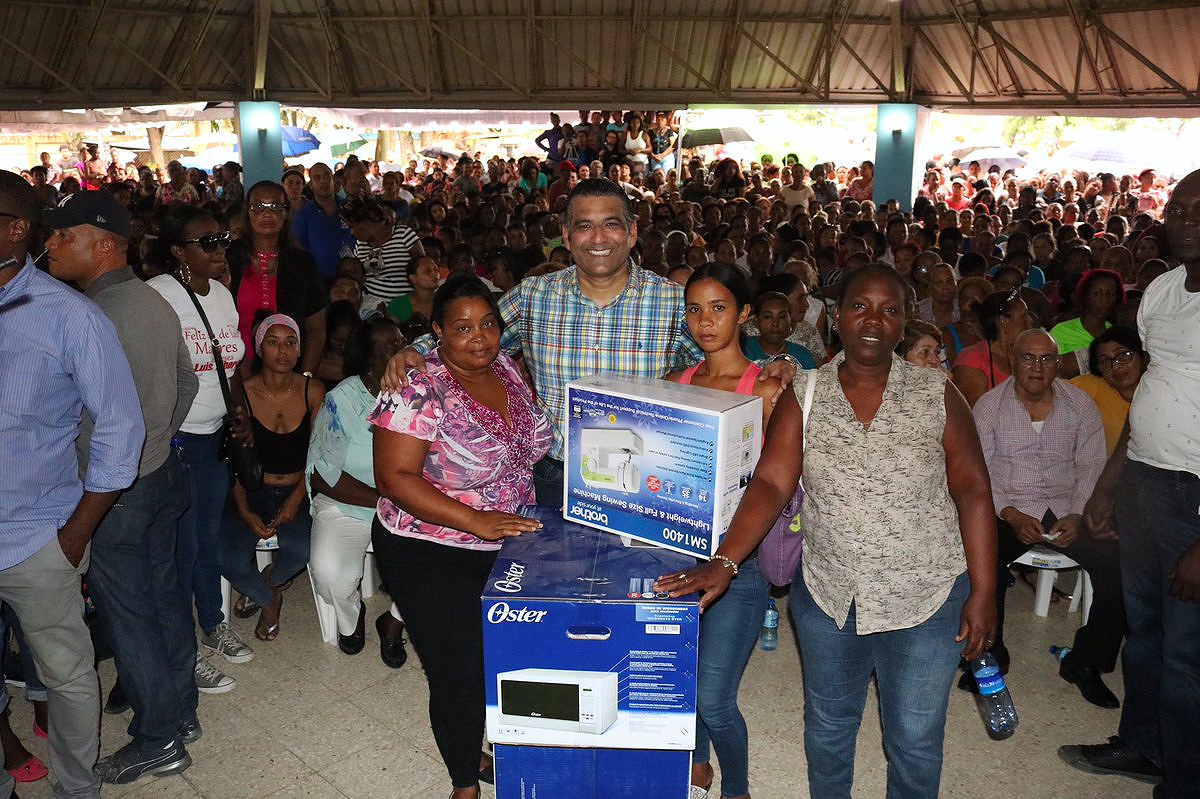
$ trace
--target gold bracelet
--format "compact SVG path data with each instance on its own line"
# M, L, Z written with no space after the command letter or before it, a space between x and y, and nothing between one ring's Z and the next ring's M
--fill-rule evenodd
M723 555L715 554L712 559L721 561L723 565L731 569L734 577L738 576L739 569L738 565L731 559Z

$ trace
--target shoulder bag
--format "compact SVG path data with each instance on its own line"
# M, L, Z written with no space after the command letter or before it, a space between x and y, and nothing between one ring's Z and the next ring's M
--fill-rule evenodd
M759 546L758 563L760 571L772 585L786 586L792 583L802 556L804 535L801 526L800 511L804 495L802 479L782 512ZM806 440L806 430L814 395L817 369L807 370L807 379L802 407L802 447Z
M192 288L176 276L196 308L210 341L210 348L226 408L226 413L223 419L221 457L228 461L232 477L247 491L255 491L263 487L263 469L261 460L253 446L237 439L232 432L239 423L233 405L230 386L223 363L222 346Z

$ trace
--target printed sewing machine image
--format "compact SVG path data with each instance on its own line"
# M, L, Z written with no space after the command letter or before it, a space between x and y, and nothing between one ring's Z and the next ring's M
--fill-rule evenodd
M643 439L631 430L619 428L593 428L583 430L581 440L582 461L580 465L580 475L588 487L614 489L627 493L638 493L640 473L637 464L632 461L633 456L643 454Z

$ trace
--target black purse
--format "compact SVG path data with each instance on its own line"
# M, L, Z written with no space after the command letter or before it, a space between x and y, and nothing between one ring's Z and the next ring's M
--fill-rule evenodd
M192 288L176 275L195 307L203 323L210 340L210 348L214 361L214 365L227 411L223 419L222 438L220 456L228 462L232 477L247 491L255 491L263 487L263 468L261 460L253 446L238 440L232 433L238 422L233 405L230 386L224 368L220 342Z

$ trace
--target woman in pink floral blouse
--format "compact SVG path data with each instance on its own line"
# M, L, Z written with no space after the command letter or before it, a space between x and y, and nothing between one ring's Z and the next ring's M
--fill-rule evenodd
M432 320L439 348L427 358L427 372L410 371L410 383L398 393L381 393L370 420L374 427L374 468L380 498L371 536L383 584L400 610L429 682L431 727L453 784L452 799L472 799L479 795L480 747L485 711L480 595L503 539L536 530L541 524L517 514L521 506L535 502L531 466L549 450L553 430L513 361L498 351L502 322L493 296L475 276L456 275L435 293Z

